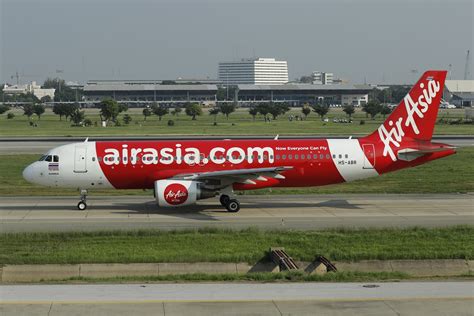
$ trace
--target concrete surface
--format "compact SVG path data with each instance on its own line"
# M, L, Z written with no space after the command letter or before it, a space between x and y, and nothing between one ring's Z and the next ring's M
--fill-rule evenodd
M0 315L130 315L134 314L147 315L315 315L339 315L343 314L360 315L472 315L474 304L474 282L465 282L420 282L376 283L369 287L363 283L292 283L260 284L252 283L240 284L232 283L192 284L128 284L106 285L22 285L0 286Z
M215 199L201 201L196 205L180 208L158 208L152 197L144 196L115 196L103 197L89 196L88 201L88 210L79 212L76 207L79 197L0 197L0 232L71 231L78 230L89 231L109 229L125 229L154 228L167 230L206 227L236 228L259 227L263 229L321 229L339 227L357 228L374 227L409 227L413 226L434 227L474 223L474 193L466 194L384 194L307 195L239 196L242 208L239 213L227 213Z
M75 142L81 142L85 140L85 137L35 137L31 138L17 137L2 137L0 140L0 155L13 154L42 154L55 147ZM128 140L141 139L169 140L178 139L212 139L216 140L228 138L235 139L253 139L258 138L273 139L275 136L216 136L214 137L210 136L188 135L183 136L171 135L172 136L149 137L145 136L137 137L90 137L89 140L121 140L130 139ZM440 135L433 138L433 142L439 142L461 147L468 146L474 146L474 137L466 135ZM320 138L347 138L348 136L329 136L280 136L280 139L297 138L309 139Z
M5 283L26 282L36 282L44 280L62 280L75 277L106 278L136 276L148 276L171 275L200 273L207 274L231 274L238 273L242 274L256 272L280 272L279 266L271 262L259 263L252 265L245 263L205 262L197 262L195 263L141 263L119 264L115 263L93 264L73 264L17 265L5 265L0 271L0 280ZM442 276L459 276L474 272L469 267L468 260L458 259L437 260L388 260L384 261L372 260L365 260L358 262L334 262L339 272L402 272L417 277ZM326 274L326 266L317 262L296 262L301 270L311 274Z

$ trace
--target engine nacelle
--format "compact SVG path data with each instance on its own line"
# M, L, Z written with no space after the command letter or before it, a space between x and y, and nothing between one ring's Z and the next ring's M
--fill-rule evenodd
M159 180L154 182L155 196L157 202L160 207L175 207L193 204L198 200L213 197L218 193L216 191L204 189L201 182L186 180Z

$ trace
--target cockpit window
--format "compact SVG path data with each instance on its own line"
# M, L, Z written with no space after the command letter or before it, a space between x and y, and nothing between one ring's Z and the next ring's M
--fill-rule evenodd
M43 157L42 155L38 161L44 161L45 160L47 156L45 155L43 155Z
M59 162L59 156L55 155L53 157L53 162Z
M50 162L52 161L52 157L53 156L49 155L45 158L45 161Z

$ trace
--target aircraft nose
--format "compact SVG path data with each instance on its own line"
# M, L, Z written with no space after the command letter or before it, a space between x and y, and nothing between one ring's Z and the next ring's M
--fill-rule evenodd
M24 169L22 174L24 179L29 182L31 183L35 182L33 181L34 177L34 169L33 165L29 165Z

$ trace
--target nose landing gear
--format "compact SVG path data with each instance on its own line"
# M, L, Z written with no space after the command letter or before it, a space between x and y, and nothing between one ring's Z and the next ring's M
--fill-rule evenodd
M87 206L86 202L87 194L87 190L83 190L81 189L80 197L80 201L77 205L78 210L82 211L86 210Z

